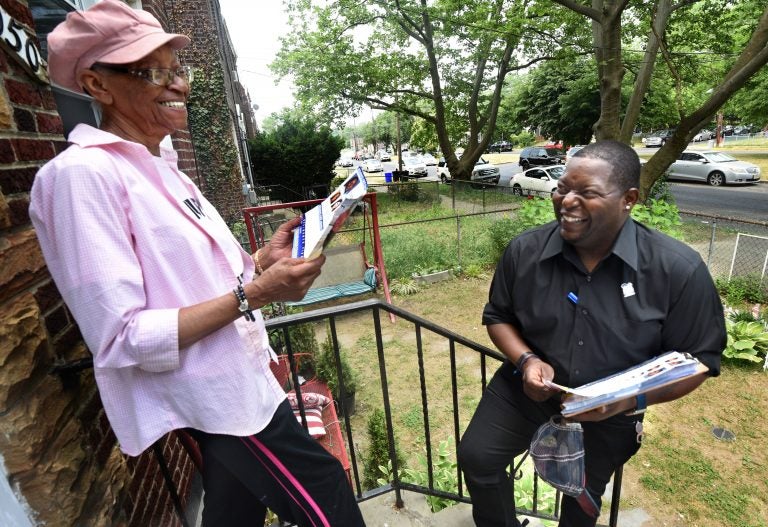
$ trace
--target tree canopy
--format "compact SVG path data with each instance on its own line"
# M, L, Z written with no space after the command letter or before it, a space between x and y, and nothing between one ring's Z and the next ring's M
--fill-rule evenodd
M254 176L259 185L272 186L271 197L285 201L294 201L306 199L309 190L314 187L323 186L327 188L335 174L333 170L334 164L345 144L343 139L333 134L328 126L319 125L313 117L302 117L295 112L286 111L274 116L270 131L258 133L249 143L249 150ZM316 188L315 195L322 197L320 192Z
M283 38L282 49L272 67L278 75L292 75L302 103L338 121L366 106L407 114L423 120L425 131L433 130L453 176L468 178L473 163L493 139L508 73L549 61L581 65L579 56L590 56L593 64L582 73L560 68L565 77L548 78L550 83L566 79L567 86L550 86L546 77L537 80L560 102L557 119L572 126L559 129L553 114L535 126L548 129L556 137L579 137L584 110L592 108L595 90L589 87L588 71L594 71L599 104L593 131L596 139L618 139L629 143L636 127L675 126L675 134L644 167L641 191L643 195L702 127L709 125L717 112L768 62L768 4L762 0L378 0L371 2L328 0L315 6L311 0L287 0L293 31ZM737 97L732 104L757 115L765 106ZM455 157L457 146L466 151L460 160Z
M524 0L405 0L366 2L332 0L317 6L309 0L287 0L293 30L282 40L282 49L272 67L278 75L293 75L298 100L337 121L358 112L364 105L418 117L433 128L452 175L468 178L476 161L490 142L495 126L505 78L510 71L523 68L561 52L556 41L568 33L567 15L561 14L555 21L543 7ZM457 147L465 149L461 161L454 155Z
M679 155L696 133L712 120L716 112L768 62L768 5L762 0L659 0L635 3L630 0L594 0L588 4L575 0L551 0L592 23L592 46L598 73L600 94L600 115L594 127L596 139L618 139L629 143L651 83L667 75L674 97L677 113L674 136L643 166L641 180L641 197L645 197L653 184ZM622 106L622 86L626 72L631 72L630 83L632 87L629 102ZM662 65L667 70L662 74L655 71Z

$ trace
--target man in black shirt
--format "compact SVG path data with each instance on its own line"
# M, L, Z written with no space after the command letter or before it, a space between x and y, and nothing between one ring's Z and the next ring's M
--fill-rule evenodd
M510 242L497 267L482 318L492 341L508 359L491 380L461 441L458 456L472 500L474 521L478 527L521 525L516 518L511 481L505 470L515 457L526 450L536 429L560 411L560 397L544 381L575 387L621 371L671 350L690 353L710 368L708 372L635 398L623 400L574 417L583 424L587 491L599 508L602 494L613 472L639 449L636 427L646 406L673 400L688 394L710 376L719 376L720 356L727 341L722 306L708 270L698 254L683 243L633 221L629 215L638 198L640 163L635 151L619 141L602 141L583 148L570 160L552 198L557 221L525 232ZM563 496L560 527L594 527L597 518L583 509L574 497Z

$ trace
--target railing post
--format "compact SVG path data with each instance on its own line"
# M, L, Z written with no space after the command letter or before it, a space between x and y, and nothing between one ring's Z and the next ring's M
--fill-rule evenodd
M616 469L614 474L613 491L612 489L611 503L609 521L609 527L618 527L618 519L621 491L623 472L623 465Z
M373 311L375 333L378 358L386 424L390 459L392 466L393 485L395 493L395 507L399 509L404 507L404 504L401 493L399 471L395 446L395 440L390 401L388 391L388 383L387 378L380 318L380 309L376 306Z

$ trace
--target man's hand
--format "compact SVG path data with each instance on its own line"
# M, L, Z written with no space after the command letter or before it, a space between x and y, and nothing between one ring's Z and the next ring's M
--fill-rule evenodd
M523 368L523 389L525 394L531 399L537 402L543 402L556 393L546 385L544 381L552 381L554 378L554 371L551 365L548 364L537 357L533 357L526 362Z

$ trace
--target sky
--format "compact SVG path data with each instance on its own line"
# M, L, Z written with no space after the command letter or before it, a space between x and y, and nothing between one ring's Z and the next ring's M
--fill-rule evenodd
M289 79L284 79L279 85L275 86L275 79L268 66L274 60L280 47L279 37L288 31L288 18L281 0L264 0L256 2L245 2L241 0L219 0L222 13L227 25L237 56L237 64L240 81L247 89L252 102L259 107L254 114L260 127L266 117L275 112L279 112L284 107L292 107L294 103L292 85Z

